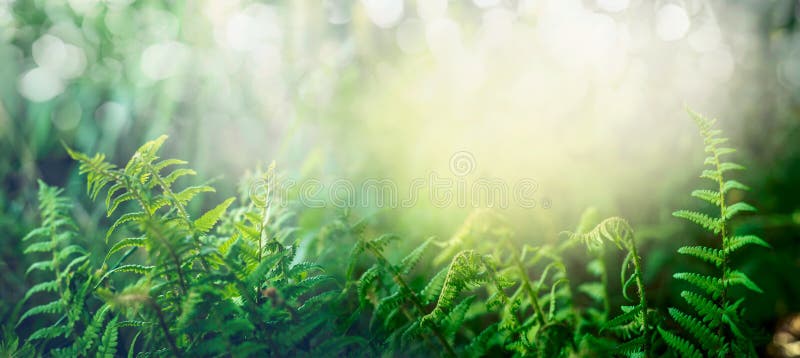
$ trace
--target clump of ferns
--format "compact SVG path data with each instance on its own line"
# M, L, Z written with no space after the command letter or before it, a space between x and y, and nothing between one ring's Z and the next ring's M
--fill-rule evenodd
M286 354L306 354L322 349L337 351L359 342L349 337L318 337L314 330L325 324L324 317L312 314L323 299L319 295L302 302L301 298L331 278L317 274L321 269L307 262L294 263L296 251L294 242L284 243L290 231L281 231L282 220L272 220L269 203L248 201L243 208L235 210L232 218L223 218L234 199L228 199L193 221L185 207L198 193L215 191L207 185L191 186L177 192L172 183L182 176L195 174L193 170L181 168L162 175L167 167L186 163L175 159L159 160L157 153L167 137L163 136L142 146L124 168L119 169L104 160L101 154L92 157L69 150L70 155L81 163L80 172L87 174L89 196L94 198L106 187L108 215L112 215L121 204L130 201L138 204L139 210L123 214L109 229L107 238L122 225L130 226L140 236L118 240L109 251L105 261L127 249L118 261L123 262L136 248L145 248L145 264L127 264L108 268L98 283L100 295L111 305L131 317L139 317L139 325L148 330L142 348L179 355L182 351L213 355ZM120 289L110 279L122 272L133 273L141 278ZM218 231L216 236L209 233L220 219L233 223L234 232Z
M353 250L351 262L365 252L376 262L363 272L357 282L357 290L359 302L359 311L371 311L371 336L380 338L373 342L375 349L380 351L389 350L407 353L425 349L440 351L449 356L457 356L460 352L460 346L456 340L459 332L468 316L468 312L475 302L476 296L461 297L461 293L479 287L493 287L493 292L486 302L487 306L502 305L507 298L503 290L509 284L496 271L494 261L488 256L479 254L471 249L457 253L448 265L419 287L412 285L407 276L430 247L436 245L433 238L427 240L413 250L397 264L392 264L383 252L389 244L399 238L395 235L388 234L369 239L361 235ZM355 265L348 270L352 276Z
M52 275L52 279L32 286L23 297L22 305L31 298L49 293L57 295L55 300L29 308L19 319L17 327L34 317L45 315L60 317L49 325L37 329L30 334L22 348L15 344L17 351L15 356L32 356L35 349L53 356L62 356L66 357L94 355L103 356L113 356L116 349L118 328L126 323L119 321L115 314L110 320L108 306L102 305L92 316L90 312L98 305L91 303L93 288L98 280L98 276L92 274L88 252L76 242L77 228L69 214L72 207L68 199L61 196L62 190L39 181L38 201L42 224L24 237L22 241L32 241L25 250L24 254L48 254L47 259L33 263L28 269L28 273L41 271Z
M182 177L196 173L188 168L168 169L187 163L177 159L160 160L157 154L167 137L163 136L142 145L122 169L108 162L101 153L92 157L67 148L69 155L80 163L79 172L87 175L87 188L90 198L95 199L104 189L107 215L111 216L127 202L136 203L137 210L123 213L111 226L106 235L107 242L117 229L127 225L136 236L122 238L113 244L106 255L104 267L105 272L95 287L103 298L117 308L127 305L146 308L135 310L133 317L139 318L139 325L161 331L146 335L146 347L167 347L172 354L180 354L182 346L191 344L194 340L187 332L173 332L168 323L176 320L193 308L185 303L204 282L214 269L208 260L215 253L212 247L204 246L202 241L232 202L232 197L193 221L186 207L199 193L215 191L208 185L190 186L178 191L173 184ZM124 263L139 247L146 251L143 263ZM122 272L139 277L133 284L125 285L131 280L115 279ZM108 268L108 262L118 255L117 265Z
M590 271L601 277L600 282L589 282L590 287L581 286L581 290L597 301L602 302L604 308L600 311L589 311L589 318L583 321L589 323L599 323L600 333L607 332L611 333L622 342L607 341L593 332L586 332L585 342L593 346L592 350L608 354L634 356L649 356L654 340L654 322L657 318L655 311L648 308L646 288L643 279L643 268L642 259L639 255L633 230L627 221L618 217L611 217L602 221L589 231L570 233L570 239L582 241L596 257L589 263ZM625 253L620 272L620 281L622 285L622 297L632 304L620 306L622 313L611 319L607 318L611 311L608 295L607 269L603 260L605 245L610 242ZM632 289L636 292L635 298L630 295Z
M734 236L731 232L730 225L733 218L742 212L755 211L754 207L742 201L734 202L727 195L734 190L748 190L748 186L727 177L730 172L745 168L724 158L736 150L723 146L729 140L721 136L721 130L714 128L716 120L706 118L689 110L690 115L698 127L703 139L707 155L704 164L710 168L702 171L701 178L709 180L714 188L694 190L690 195L712 205L716 213L710 214L689 210L677 210L673 215L699 225L719 239L719 247L687 246L679 248L678 253L695 257L712 264L718 273L711 275L689 272L675 273L674 278L688 282L696 289L682 291L681 295L692 310L688 313L676 308L669 308L669 315L684 329L681 334L659 327L658 331L668 345L683 356L690 357L715 356L756 356L752 341L742 318L744 297L736 298L732 293L733 288L739 286L760 294L762 290L744 273L730 266L730 257L744 247L752 245L770 247L765 241L753 235Z
M256 172L252 178L246 178L245 182L256 182L266 186L253 193L251 184L247 195L242 196L243 206L232 210L218 231L229 236L220 244L220 250L239 281L249 283L243 287L239 284L240 298L253 294L252 287L256 287L257 295L249 300L261 305L268 301L273 309L262 310L266 316L259 316L259 320L273 323L265 327L271 347L285 347L283 351L272 351L277 354L288 354L295 347L328 354L339 351L349 345L361 345L362 339L340 334L336 321L338 310L335 306L339 292L332 287L333 278L325 274L321 266L298 257L298 243L293 234L297 229L290 224L294 213L278 202L270 186L277 185L274 181L274 164L265 172ZM294 327L295 331L287 331L287 325Z
M502 217L488 210L477 210L471 214L452 238L444 243L442 251L436 260L443 260L448 253L467 247L472 247L492 260L494 269L503 285L486 287L493 297L504 298L495 305L486 305L489 311L496 310L500 320L476 334L466 349L473 355L480 355L499 349L506 354L551 356L566 353L574 349L573 330L577 322L572 300L572 293L561 253L573 244L567 243L555 246L532 247L524 244L520 247L513 239L513 234Z

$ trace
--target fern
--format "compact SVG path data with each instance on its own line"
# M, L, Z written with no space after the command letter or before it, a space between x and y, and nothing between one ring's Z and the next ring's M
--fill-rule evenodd
M692 192L692 196L711 204L717 212L717 216L689 210L677 210L673 215L690 221L713 233L719 239L720 247L686 246L679 248L678 252L713 264L717 271L717 275L708 275L696 273L675 273L674 278L688 282L695 287L695 291L684 291L681 295L694 312L687 313L675 308L669 309L670 316L683 328L686 338L659 328L660 335L668 345L685 356L702 356L755 355L751 340L742 333L745 328L741 321L742 310L738 307L742 301L732 302L728 288L739 285L758 293L762 290L745 274L732 268L729 263L731 254L748 245L769 246L757 236L732 236L729 228L731 220L739 213L756 210L753 206L744 202L731 202L726 195L732 190L748 190L748 186L727 178L728 172L745 169L740 165L726 160L726 156L736 150L721 146L729 140L721 136L721 130L714 129L715 121L690 111L690 115L697 125L703 138L707 157L703 163L711 169L703 170L701 177L713 183L714 189L700 189Z
M606 241L613 243L619 248L626 251L620 274L620 281L622 285L622 294L625 299L634 303L634 306L623 306L623 313L602 324L602 329L612 331L626 339L626 343L611 351L616 354L633 355L649 355L652 327L648 320L647 291L643 281L642 262L638 252L633 230L627 221L618 217L612 217L602 221L593 229L583 234L572 234L571 237L582 241L591 247L601 246ZM633 299L627 293L631 287L635 287L639 299Z
M82 285L89 285L88 277L82 277L79 272L88 265L88 252L73 242L77 228L68 214L72 207L67 199L61 196L62 190L39 181L38 199L42 225L25 236L22 240L30 242L24 253L48 253L49 259L32 263L28 271L43 271L52 275L52 279L33 285L24 296L23 301L48 293L57 295L56 300L31 307L20 316L17 326L29 318L43 314L58 315L69 318L69 325L60 327L44 327L34 331L28 339L45 341L60 337L68 337L80 334L74 330L81 317L70 312L82 312L84 297L80 295L80 289L74 289Z
M615 216L598 222L595 210L587 210L573 233L535 247L517 238L501 215L489 210L474 211L454 235L442 241L430 237L404 254L396 251L398 235L376 233L366 218L351 222L349 209L332 220L322 214L319 228L309 228L291 200L278 202L272 194L278 177L274 163L244 179L239 200L228 198L199 213L190 210L200 193L215 191L210 185L181 186L178 181L196 174L180 159L160 159L163 136L140 147L122 168L109 163L101 153L91 156L66 148L86 177L89 198L104 201L107 216L113 220L106 233L105 249L93 260L78 241L79 231L70 216L70 205L58 189L40 183L39 208L43 223L24 238L27 253L38 258L26 272L36 279L24 295L16 331L4 332L0 352L25 356L174 356L326 356L427 355L436 351L448 356L649 356L663 353L694 357L753 355L754 350L742 317L744 299L732 296L734 286L761 293L761 288L742 271L732 267L730 257L747 246L770 246L754 235L731 235L731 221L743 213L756 210L749 203L728 201L729 192L749 188L727 176L744 167L721 159L731 153L713 122L693 114L702 132L709 157L701 177L712 181L715 187L693 190L691 196L714 207L716 213L682 209L673 214L703 227L720 240L720 246L682 246L678 252L708 264L715 274L687 272L673 274L692 287L680 293L689 309L670 308L665 313L681 330L671 331L648 305L642 258L632 226L624 219ZM248 194L255 181L267 184L264 199ZM586 258L588 275L574 275L576 257ZM613 267L619 267L620 291L614 289ZM617 263L609 242L622 251Z

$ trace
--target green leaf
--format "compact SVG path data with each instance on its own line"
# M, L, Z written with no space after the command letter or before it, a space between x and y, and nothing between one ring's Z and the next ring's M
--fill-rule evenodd
M727 246L727 253L731 253L736 251L741 248L747 245L757 245L768 248L772 248L769 244L760 238L754 235L744 235L742 236L735 236L729 239Z
M143 212L135 212L133 213L127 213L123 215L112 224L111 228L107 231L105 239L107 242L113 232L120 226L126 223L130 222L134 222L141 221L147 218L147 214Z
M63 304L61 300L57 300L46 304L33 307L24 313L20 318L17 324L17 327L21 323L27 318L35 315L46 314L53 314L58 313L63 311Z
M703 319L704 322L708 323L710 328L716 328L720 323L720 318L725 314L724 310L715 303L708 299L694 292L688 291L682 291L681 295L684 299L694 310L698 312Z
M708 215L701 213L693 211L685 210L679 210L674 212L673 211L673 216L685 219L690 221L701 226L706 229L716 233L720 233L723 225L721 219L717 218L713 218Z
M705 291L711 295L715 298L718 298L722 291L723 287L721 280L719 278L711 277L695 273L689 273L683 272L681 273L676 273L672 276L676 279L684 280L698 287Z
M113 213L119 206L121 204L128 201L135 199L135 195L132 193L128 192L118 196L113 199L110 207L108 207L107 212L107 217L110 217Z
M69 333L70 329L67 325L59 325L57 326L50 326L39 329L30 335L28 338L29 341L40 340L47 340L63 336L65 336Z
M23 301L27 300L31 295L41 292L56 292L58 289L58 280L48 281L39 283L33 286L28 290L23 298Z
M719 192L712 190L702 189L704 190L694 190L691 194L693 197L701 199L710 203L714 205L719 206L721 202L721 197Z
M35 243L28 246L24 251L25 254L39 252L49 252L55 249L53 242L49 241L45 241L43 242Z
M175 195L175 199L184 204L188 203L190 201L198 194L204 192L215 192L215 189L209 186L203 185L201 186L192 186L185 189Z
M202 233L206 233L211 230L216 223L235 199L232 197L227 199L218 205L214 208L208 211L199 218L194 221L194 227L198 232Z
M729 162L725 162L720 164L719 168L719 172L722 173L729 171L736 170L742 170L746 169L745 167L736 163Z
M368 296L367 298L368 291L379 276L381 267L377 265L373 265L362 274L359 280L357 288L358 293L358 297L362 307L365 306L368 301Z
M688 341L668 331L658 327L658 331L659 333L667 344L668 345L680 353L682 357L695 358L703 358L703 357L696 347Z
M169 174L162 180L167 187L169 187L178 179L183 176L189 175L193 176L197 174L194 170L186 168L179 168Z
M435 238L431 237L418 246L404 258L402 260L398 267L398 272L401 272L403 274L408 274L419 261L426 250Z
M31 272L35 270L52 271L53 271L53 265L52 261L42 261L34 263L26 270L26 275Z
M116 356L118 340L118 332L117 317L114 317L107 325L102 337L101 341L96 357L101 358L113 358Z
M159 162L153 166L154 171L158 173L159 172L164 168L168 166L177 165L184 165L188 163L186 161L178 159L167 159L160 162Z
M739 284L751 290L760 293L764 292L745 274L739 271L733 270L727 274L726 282L726 286L730 286Z
M30 239L38 236L42 237L46 237L50 232L50 227L43 226L32 230L24 237L23 237L22 241L26 241Z
M745 191L747 191L751 189L747 186L735 180L727 180L723 185L722 189L724 194L734 189Z
M610 320L606 322L601 326L601 330L605 330L613 328L613 327L622 326L635 321L639 315L643 312L641 305L637 305Z
M679 253L696 257L713 264L717 266L717 267L721 266L724 261L723 251L717 249L700 246L688 246L686 247L682 247L678 249L678 253Z
M726 220L732 219L731 218L740 212L753 212L757 211L756 208L744 202L738 202L731 205L726 208L724 213Z
M723 339L714 333L711 329L694 317L674 308L669 308L669 312L673 319L677 322L696 338L696 339L706 351L713 352L722 347L724 343Z
M130 264L126 265L123 265L108 271L103 276L100 280L101 283L103 281L113 273L119 273L128 272L135 273L141 275L146 275L156 267L154 266L150 266L134 264Z
M716 170L703 170L700 176L700 178L708 179L713 181L716 182L720 181L722 177L720 173Z
M115 253L125 248L132 247L142 247L146 246L146 237L133 237L131 238L126 238L114 244L105 257L104 261L108 261L109 258Z

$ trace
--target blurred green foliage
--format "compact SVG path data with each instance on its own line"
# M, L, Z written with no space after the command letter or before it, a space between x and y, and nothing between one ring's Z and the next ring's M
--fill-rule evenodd
M740 147L739 159L748 169L741 180L751 185L751 201L760 211L735 221L734 233L756 233L773 245L774 251L733 258L737 266L757 277L766 294L747 298L751 307L745 314L768 333L783 316L800 311L800 289L792 278L800 274L800 189L796 184L800 176L800 5L793 1L686 1L684 5L692 23L685 39L666 43L655 35L657 4L631 0L624 11L611 11L592 1L564 1L566 9L524 1L500 1L487 7L468 1L445 1L447 23L425 1L402 1L399 19L385 14L370 1L316 1L0 0L0 234L4 244L0 251L0 315L4 322L33 280L23 274L29 263L20 240L36 223L36 180L65 188L86 243L101 239L110 223L103 207L85 200L84 187L61 142L86 153L103 152L118 165L142 143L166 132L173 138L162 150L190 161L201 176L194 183L217 181L218 194L193 202L190 211L197 212L236 192L235 181L245 169L277 159L286 176L295 178L388 177L402 181L440 168L454 151L468 149L477 155L478 172L504 177L534 177L554 206L550 209L504 211L519 240L530 244L551 243L588 205L629 219L641 237L646 285L654 290L649 298L658 309L674 306L682 288L669 275L694 265L674 253L678 247L710 238L668 216L676 208L694 205L681 193L689 192L701 162L693 129L680 110L682 102L725 119L721 124ZM400 245L412 249L427 236L451 237L471 210L463 208L438 209L423 203L411 209L383 210L367 207L354 210L374 218L375 231L395 231L411 238ZM630 38L625 69L593 68L585 63L562 68L579 57L616 63L616 59L570 49L595 49L592 29L570 35L583 22L557 17L565 11L600 14L626 26ZM301 236L321 246L336 234L336 209L306 209L298 215ZM705 55L721 51L697 50L695 33L709 24L716 26L723 55L734 63L728 74L715 72L727 64L714 57L708 66ZM510 44L484 44L484 24L510 16L514 23ZM437 44L440 37L461 39L463 49ZM602 73L623 73L606 81Z

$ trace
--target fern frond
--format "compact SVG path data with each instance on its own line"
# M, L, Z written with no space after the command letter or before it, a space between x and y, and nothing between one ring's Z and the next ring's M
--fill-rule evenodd
M703 358L703 356L697 348L693 344L686 340L670 332L659 327L658 330L662 338L668 345L680 353L682 357L693 358Z
M715 299L719 298L722 293L723 287L723 282L718 278L712 277L690 272L673 273L673 278L686 281L710 294Z
M116 355L118 340L118 332L117 317L114 317L107 325L102 337L99 348L98 347L97 357L108 358L114 358Z
M685 219L690 221L716 234L720 233L722 229L723 223L722 219L717 218L713 218L706 214L700 213L695 211L683 210L680 210L673 212L673 216Z
M729 179L724 182L722 189L723 194L727 194L730 191L735 189L738 190L747 191L751 189L747 186L735 180Z
M691 334L706 351L716 351L724 345L724 340L704 324L704 323L693 317L674 308L669 308L669 313L677 323L678 323Z
M104 259L104 261L108 261L109 258L114 254L126 248L133 247L144 247L147 243L147 239L144 237L133 237L131 238L126 238L115 243L109 250Z
M24 313L20 318L17 325L21 324L26 318L37 315L46 314L51 314L62 313L64 310L64 303L60 300L56 300L43 305L33 307Z
M717 249L710 248L702 246L686 246L678 249L678 253L679 253L696 257L713 264L718 267L722 265L725 259L724 254L721 250Z
M214 208L208 211L199 218L194 222L194 226L196 230L201 233L205 233L210 231L231 204L236 198L228 198Z
M759 293L763 293L763 290L758 287L747 275L739 271L735 270L732 270L727 273L726 277L725 286L741 285L755 292Z
M730 220L732 217L741 212L755 212L756 208L744 202L737 202L725 208L724 214L725 220Z
M434 238L429 238L422 243L413 250L405 257L401 261L397 268L397 270L403 274L408 274L419 261L426 250L432 242L433 242Z
M691 194L693 197L701 199L710 203L714 205L720 205L721 201L721 197L719 192L713 190L704 189L700 190L694 190Z
M682 291L681 295L691 307L692 307L699 313L703 320L708 324L710 328L716 328L720 323L720 318L724 315L725 311L715 303L708 299L696 293L689 291Z
M735 236L729 239L727 249L727 253L732 253L745 246L750 245L756 245L761 246L767 248L772 248L769 244L760 238L754 235L744 235L742 236Z

